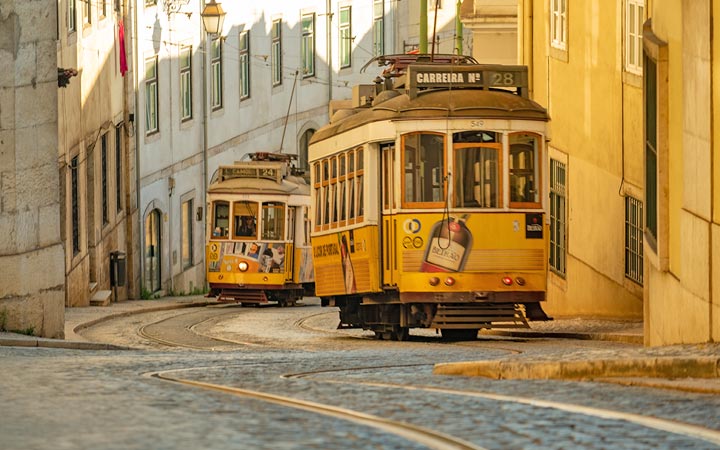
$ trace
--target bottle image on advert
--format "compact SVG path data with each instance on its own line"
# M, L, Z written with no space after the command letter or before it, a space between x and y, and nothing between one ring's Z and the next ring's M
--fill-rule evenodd
M350 256L350 251L346 237L343 234L340 240L340 249L342 266L344 278L345 292L349 294L357 292L354 270Z
M437 222L431 229L423 261L420 268L420 272L458 272L462 270L472 247L472 235L465 223L469 216L465 214L456 219L452 217Z

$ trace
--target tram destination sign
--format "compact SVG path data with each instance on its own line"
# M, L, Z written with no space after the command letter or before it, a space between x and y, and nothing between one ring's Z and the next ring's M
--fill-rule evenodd
M494 88L512 89L522 96L527 96L528 76L528 70L526 66L503 65L441 65L409 65L407 69L407 80L408 94L412 97L416 96L418 90L433 88L466 88L470 87L487 89Z
M264 164L252 163L237 163L232 166L220 166L220 180L222 181L235 178L247 178L268 179L279 183L283 178L282 163L275 163L269 162Z

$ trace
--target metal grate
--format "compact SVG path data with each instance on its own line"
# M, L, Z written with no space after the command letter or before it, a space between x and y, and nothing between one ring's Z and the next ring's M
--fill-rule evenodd
M643 285L643 205L641 201L629 196L625 200L625 276L631 280L639 284Z
M560 275L564 277L566 273L566 168L565 164L551 158L550 163L550 258L549 263L552 270Z

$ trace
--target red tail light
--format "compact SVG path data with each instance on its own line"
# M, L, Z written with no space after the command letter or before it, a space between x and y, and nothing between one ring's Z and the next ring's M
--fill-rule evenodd
M509 286L513 284L513 281L511 277L507 277L507 276L502 278L502 283L507 286Z
M455 279L451 277L447 277L444 282L445 285L448 286L453 286L456 282L456 280Z

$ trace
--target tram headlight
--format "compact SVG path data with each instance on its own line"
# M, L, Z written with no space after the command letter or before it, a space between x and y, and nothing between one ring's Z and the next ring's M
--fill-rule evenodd
M526 280L522 277L517 277L516 276L515 281L519 286L523 286L526 284Z
M502 278L502 283L507 286L511 286L513 284L513 280L511 277L507 276Z
M432 286L436 286L439 284L440 280L438 277L431 277L429 280L429 284Z
M456 281L453 277L447 277L444 282L445 285L447 286L451 286L455 285Z
M247 262L243 261L238 264L238 268L241 272L245 272L248 270L249 266Z

